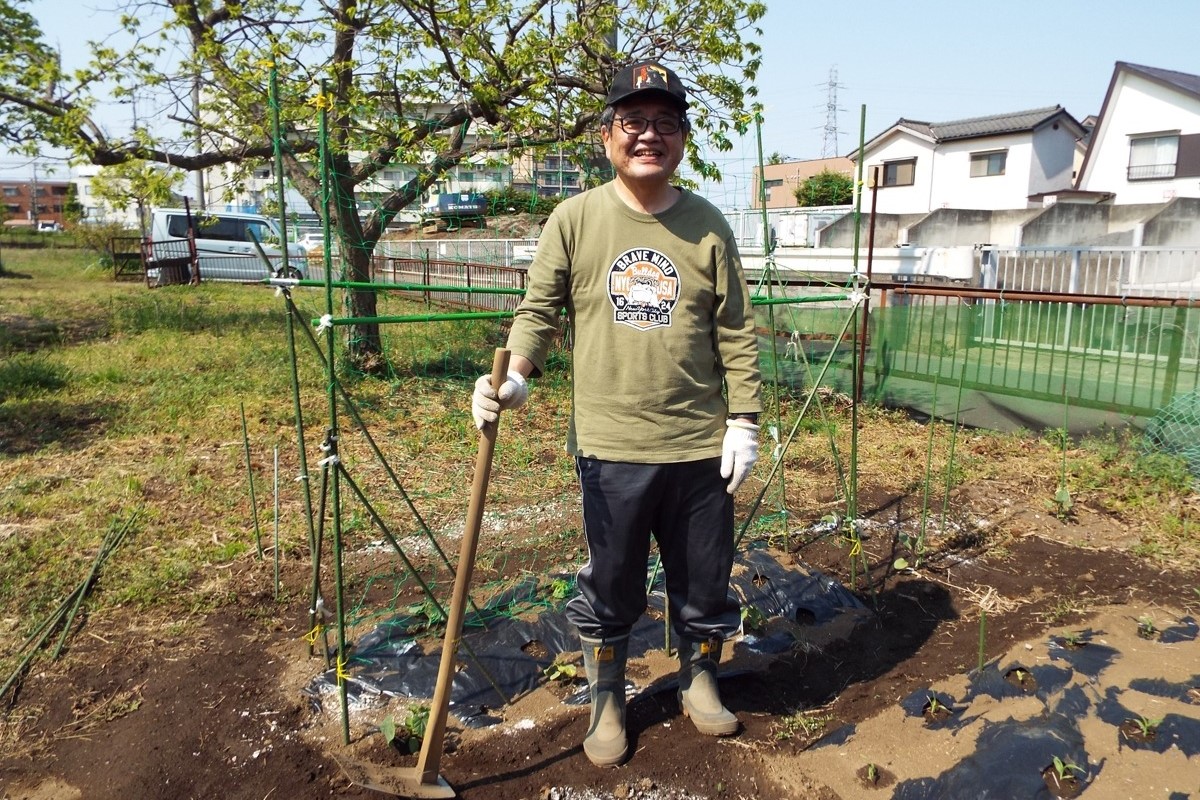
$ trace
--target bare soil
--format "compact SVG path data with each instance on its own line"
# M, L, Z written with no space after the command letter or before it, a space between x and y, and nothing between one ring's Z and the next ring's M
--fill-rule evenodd
M596 769L581 752L587 708L562 704L563 686L546 685L498 712L503 722L484 729L463 729L452 720L439 772L464 799L886 797L900 782L935 777L953 766L974 739L963 732L933 733L897 710L900 699L944 686L961 700L961 682L979 658L981 611L986 613L985 657L1001 666L1022 653L1032 654L1061 632L1091 628L1113 637L1121 623L1151 614L1165 626L1188 618L1200 609L1200 572L1168 569L1128 555L1129 530L1102 514L1084 511L1073 521L1062 523L1012 486L977 485L958 492L955 513L977 520L990 534L947 544L933 561L897 573L895 540L878 534L863 541L869 570L851 572L845 543L826 534L774 542L779 559L823 572L854 588L873 614L845 640L795 650L770 661L728 662L722 696L744 725L739 735L722 741L699 735L681 715L672 691L643 690L629 705L631 759L619 769ZM240 601L205 616L178 618L90 617L75 635L65 656L53 664L40 659L26 678L0 730L0 798L173 798L380 797L348 780L337 759L409 768L415 759L387 746L371 725L386 712L378 708L353 717L350 745L343 745L337 704L315 705L302 691L325 664L308 649L307 560L283 559L281 602L271 593L272 565L248 555L208 579L225 581ZM1144 794L1117 781L1089 786L1088 797L1186 796L1196 788L1195 756L1130 751L1114 728L1096 735L1109 749L1089 748L1089 771L1149 770L1158 783ZM1195 640L1155 646L1127 659L1127 668L1146 677L1200 674ZM639 685L650 685L673 669L670 659L654 653L630 666ZM894 507L897 498L864 498L867 516ZM804 645L803 624L776 620L795 629ZM836 733L847 729L862 733L842 741Z

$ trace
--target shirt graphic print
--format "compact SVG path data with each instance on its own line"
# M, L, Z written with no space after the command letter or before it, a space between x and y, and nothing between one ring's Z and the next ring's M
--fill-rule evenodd
M634 248L623 253L615 259L608 272L608 293L614 308L614 322L643 330L670 326L674 309L680 297L679 273L669 258L656 250L647 248Z

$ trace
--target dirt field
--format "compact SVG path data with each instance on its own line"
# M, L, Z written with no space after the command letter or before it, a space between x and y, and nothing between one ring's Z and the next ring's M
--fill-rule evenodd
M1035 676L1049 639L1066 631L1088 631L1093 642L1130 641L1138 620L1151 615L1158 630L1183 630L1200 605L1200 573L1167 571L1106 544L1128 544L1128 531L1103 516L1086 512L1066 525L1019 496L1020 487L990 485L961 491L956 512L1004 534L1004 547L983 553L969 539L920 570L894 573L881 540L865 542L874 571L856 579L873 617L845 640L740 668L736 658L724 668L739 675L722 680L724 698L744 723L741 735L722 741L702 737L681 717L672 691L642 690L629 706L632 759L618 770L591 767L580 748L587 710L563 704L560 686L541 688L500 712L502 724L468 731L452 723L440 772L464 798L564 798L953 797L931 783L974 750L968 735L928 729L901 708L902 700L960 684L978 660L980 608L987 609L985 648L990 670L1003 669L1023 652ZM279 607L269 593L271 564L247 557L208 576L239 595L240 603L199 620L91 617L62 661L29 674L6 724L0 798L164 798L379 797L347 780L336 758L400 767L413 765L356 719L350 747L342 745L336 706L317 713L302 690L324 666L303 643L308 611L299 597ZM1181 738L1161 754L1131 749L1112 725L1089 740L1085 764L1089 798L1186 797L1198 790L1197 753L1185 723ZM1193 619L1191 641L1149 642L1126 658L1126 673L1200 683ZM849 582L844 545L827 537L797 538L792 552L777 555ZM643 687L673 667L660 655L636 661L630 672ZM284 586L303 586L309 565L294 560L283 564ZM1181 719L1200 717L1194 690L1168 708ZM1155 781L1151 790L1128 783L1129 770ZM878 784L852 777L873 763ZM989 712L1000 719L1022 714L1015 701L1011 710ZM1045 709L1050 698L1034 693L1025 701ZM1103 681L1091 680L1089 692L1104 698ZM960 686L945 697L958 704L967 696Z

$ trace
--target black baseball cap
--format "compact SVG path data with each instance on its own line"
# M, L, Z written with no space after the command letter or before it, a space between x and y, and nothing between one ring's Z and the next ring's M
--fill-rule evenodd
M687 93L677 74L657 61L645 60L631 64L620 71L614 76L606 101L606 105L612 106L634 95L644 92L657 92L667 95L683 109L688 108Z

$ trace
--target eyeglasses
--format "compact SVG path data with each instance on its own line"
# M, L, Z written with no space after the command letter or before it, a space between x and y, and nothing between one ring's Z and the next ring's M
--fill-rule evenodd
M644 133L652 126L657 134L665 136L676 134L682 129L681 119L670 117L660 117L652 120L642 117L614 117L614 120L625 133L633 135L640 135Z

